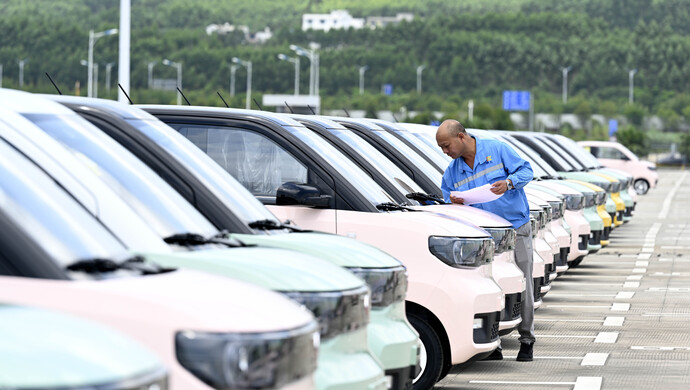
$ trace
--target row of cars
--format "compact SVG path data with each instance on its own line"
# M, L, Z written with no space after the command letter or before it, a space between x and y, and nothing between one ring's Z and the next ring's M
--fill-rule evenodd
M380 389L431 388L454 365L485 357L497 347L499 335L511 333L520 323L520 305L528 293L539 303L554 278L606 243L610 229L631 218L635 200L624 201L631 179L616 172L586 172L566 180L562 176L578 173L541 159L547 152L509 135L472 130L473 136L508 137L533 166L536 180L528 186L535 243L535 272L526 278L514 263L514 231L505 219L472 207L442 204L439 184L447 160L433 143L434 128L360 119L294 115L216 108L167 106L127 106L111 101L61 96L40 96L1 89L0 147L5 149L0 155L0 218L14 234L4 237L0 259L0 300L14 310L39 307L77 315L115 328L154 353L135 375L114 368L108 384L142 375L152 382L140 388L259 388Z

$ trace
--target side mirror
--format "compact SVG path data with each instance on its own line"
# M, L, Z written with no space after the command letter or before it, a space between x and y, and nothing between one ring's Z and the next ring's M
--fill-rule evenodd
M276 205L303 205L318 208L331 208L332 196L328 195L322 195L318 188L302 184L288 182L283 184L277 189L276 200Z

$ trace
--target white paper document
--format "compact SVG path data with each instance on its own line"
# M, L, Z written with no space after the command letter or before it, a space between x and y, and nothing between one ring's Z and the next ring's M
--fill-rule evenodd
M464 199L464 204L467 205L489 202L499 198L503 195L502 194L498 195L491 192L491 184L485 184L485 185L472 189L465 191L451 191L451 196L458 197Z

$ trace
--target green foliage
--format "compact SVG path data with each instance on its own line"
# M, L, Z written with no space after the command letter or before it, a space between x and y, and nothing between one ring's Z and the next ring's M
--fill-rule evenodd
M649 152L649 141L646 133L631 125L625 125L615 133L617 141L624 145L638 156L646 156Z
M464 118L469 98L487 105L490 109L475 106L475 122L484 127L512 128L507 112L500 111L502 90L532 90L538 112L574 113L584 118L595 112L610 117L624 113L630 122L640 127L644 113L659 113L671 130L680 127L680 116L690 119L690 22L688 0L465 0L461 1L371 0L194 0L139 0L132 3L131 60L131 93L142 103L164 103L176 100L173 92L147 90L147 62L156 61L154 77L174 78L174 69L159 64L164 57L183 64L184 93L208 104L222 104L214 92L228 90L230 57L253 61L253 90L257 93L290 93L293 88L293 68L275 58L278 53L290 54L290 43L306 47L311 41L320 42L320 92L325 108L355 107L372 112L383 110L443 111L448 116ZM17 88L18 75L17 59L29 58L24 74L25 90L44 91L52 88L44 73L48 72L66 94L76 94L76 82L81 83L81 95L86 91L86 70L78 63L87 56L88 32L117 27L119 20L119 0L3 0L0 4L0 64L4 65L3 86ZM301 15L310 12L326 13L336 9L347 9L355 18L409 12L415 13L415 21L379 29L341 30L327 32L301 31ZM264 45L249 44L241 32L207 35L204 30L207 25L227 23L248 26L251 33L270 26L275 36ZM118 38L104 37L95 44L95 59L101 64L116 62L113 72L117 74ZM635 106L627 107L628 69L640 69L635 76ZM561 104L561 67L573 66L568 79L568 104ZM370 67L366 74L366 95L358 96L358 67L366 64ZM301 57L301 91L308 89L309 61ZM423 74L423 95L416 94L416 66L426 64ZM246 74L243 68L237 71L237 91L243 90ZM393 84L394 96L381 96L382 84ZM244 106L239 96L237 106Z
M680 153L686 156L690 156L690 133L683 133L681 137L681 141L679 145L678 149Z

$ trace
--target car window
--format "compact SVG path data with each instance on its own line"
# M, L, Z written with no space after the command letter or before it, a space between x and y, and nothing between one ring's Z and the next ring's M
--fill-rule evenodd
M136 120L127 120L133 125L158 144L179 161L185 165L212 191L216 193L217 197L245 223L268 219L278 222L277 218L231 175L205 153L207 146L207 135L205 128L201 128L184 124L173 124L167 125L160 121Z
M599 158L623 160L625 156L622 152L617 149L609 147L600 147Z

